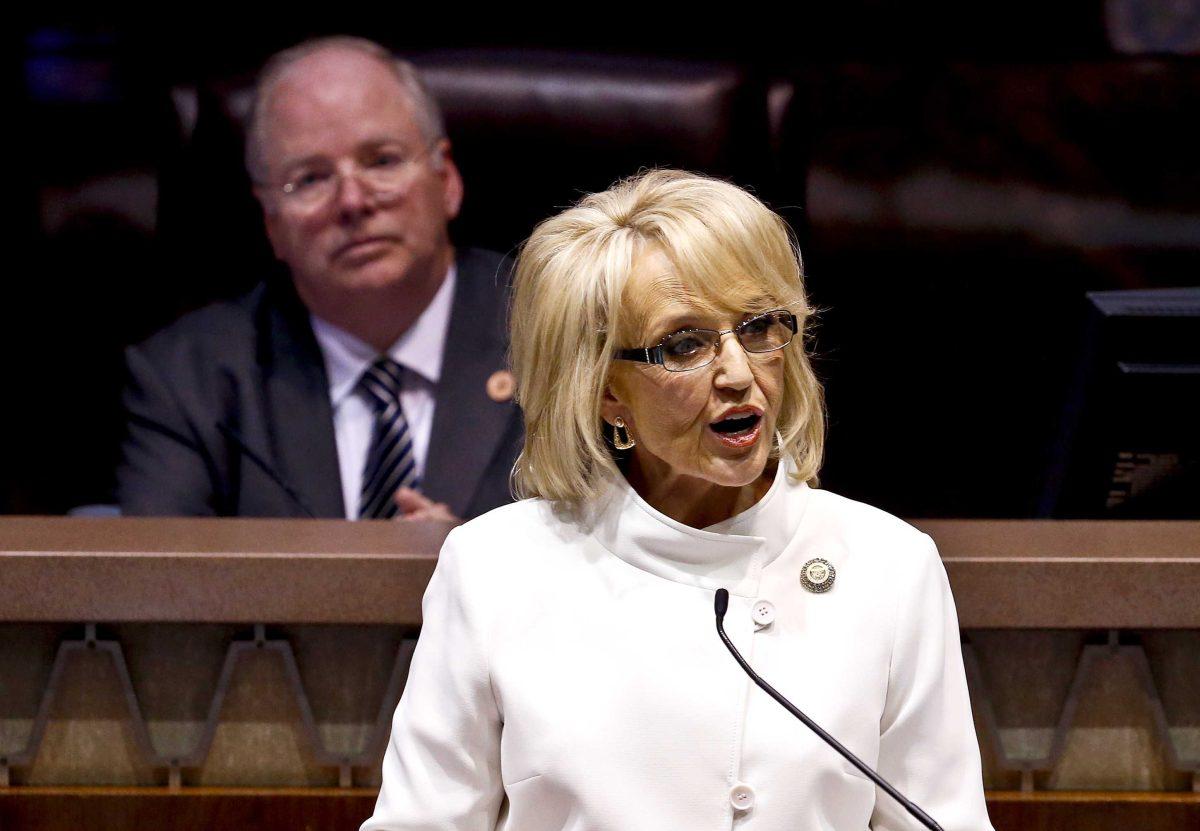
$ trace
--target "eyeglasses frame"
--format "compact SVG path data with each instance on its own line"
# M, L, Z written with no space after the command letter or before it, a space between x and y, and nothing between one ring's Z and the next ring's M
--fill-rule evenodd
M258 182L259 186L269 187L284 199L286 204L293 204L296 208L314 210L319 209L331 202L349 177L336 169L333 175L337 181L336 187L324 198L306 205L297 201L296 183ZM386 200L404 192L405 186L388 190L378 189L365 182L361 177L363 169L358 167L351 175L356 179L359 185L374 198ZM441 137L425 142L420 151L404 160L402 170L410 170L430 156L442 140Z
M618 359L660 366L667 372L688 372L708 366L715 360L721 340L725 334L734 334L738 343L747 354L766 354L786 348L798 332L798 322L795 314L789 312L785 309L775 309L757 314L732 328L724 330L715 330L699 328L693 328L677 330L668 334L654 346L618 350L613 357ZM663 347L667 340L678 335L691 332L709 332L717 335L712 356L708 361L697 366L684 369L671 369L665 365ZM737 332L748 324L760 318L781 312L786 314L786 319L793 336L785 343L771 349L753 352L745 348Z

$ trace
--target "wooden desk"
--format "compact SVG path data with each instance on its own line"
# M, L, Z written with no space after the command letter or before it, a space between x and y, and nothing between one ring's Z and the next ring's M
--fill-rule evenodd
M435 523L393 524L320 520L90 519L0 517L0 582L7 590L0 619L12 621L85 621L361 623L420 625L420 598L449 525ZM1132 521L1128 522L919 520L914 523L936 539L950 577L962 628L1042 629L1047 628L1200 628L1200 522Z
M0 653L0 689L7 677L46 677L44 688L27 690L35 747L0 749L0 828L190 828L205 826L260 828L354 828L369 811L391 709L403 683L405 651L420 624L420 600L449 527L443 524L354 523L316 520L87 519L0 517L0 645L19 643L24 630L58 638L54 673L45 662L29 669ZM1159 717L1155 742L1170 741L1170 730L1191 730L1188 678L1154 677L1140 639L1158 631L1177 644L1162 666L1187 674L1193 656L1185 639L1200 628L1200 522L1072 522L931 520L914 522L937 540L956 598L982 741L993 753L1008 726L982 678L970 640L1003 635L1086 639L1082 659L1066 647L1064 660L1079 662L1061 723L1050 725L1058 750L1042 759L1007 757L991 762L989 803L996 829L1194 829L1200 825L1199 760L1173 757L1162 776L1176 791L1012 791L1018 785L1042 788L1082 775L1057 767L1080 762L1062 749L1080 698L1113 691L1087 674L1108 673L1106 661L1133 660ZM208 786L207 755L225 722L248 718L222 709L256 694L267 662L278 658L289 680L271 694L309 714L292 732L308 750L310 767L277 774L276 787ZM128 712L142 768L107 786L73 785L55 765L79 760L52 755L71 752L60 736L87 729L88 713L75 725L70 707L98 699L61 667L104 653L128 690L107 712ZM153 705L171 679L155 679L149 694L137 666L181 666L180 657L145 632L212 631L226 665L211 700L202 696L190 717L204 728L190 755L172 759L153 744L151 726L169 722ZM350 755L326 746L319 687L343 670L317 667L301 672L307 655L378 661L376 637L401 643L394 667L377 667L386 677L372 688L379 701L358 702L358 727L372 735ZM55 723L65 728L51 750L37 746ZM1174 728L1166 720L1171 700L1186 702ZM302 648L314 632L324 639L324 651ZM255 757L245 757L247 777L258 777ZM1141 762L1122 758L1116 767L1140 768ZM247 659L260 669L245 673Z

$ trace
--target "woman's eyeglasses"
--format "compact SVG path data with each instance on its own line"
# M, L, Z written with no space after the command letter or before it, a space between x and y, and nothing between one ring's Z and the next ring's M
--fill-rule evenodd
M773 310L755 316L728 330L686 329L669 334L654 346L618 350L615 358L658 365L671 372L682 372L703 368L715 360L722 336L732 333L746 352L754 354L776 351L788 345L797 331L797 320L795 315L785 310Z

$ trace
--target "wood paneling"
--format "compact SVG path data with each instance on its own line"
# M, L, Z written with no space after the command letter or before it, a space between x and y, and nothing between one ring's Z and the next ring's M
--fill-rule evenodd
M236 829L247 831L353 831L371 814L376 793L368 789L315 789L271 790L195 788L176 791L154 788L15 788L0 790L0 830L37 829L41 831L195 831L199 829ZM1131 793L1041 793L995 792L989 794L989 811L996 831L1195 831L1200 827L1200 793L1135 794Z
M915 520L914 524L933 537L946 564L962 628L1189 629L1200 627L1200 521Z
M0 517L0 585L6 586L4 621L47 621L263 623L366 623L420 625L420 599L449 526L439 523L356 523L330 520L98 519ZM1200 522L926 520L915 523L937 540L948 570L963 628L1200 629Z
M1195 831L1200 828L1200 793L1056 792L1029 793L1013 792L990 792L988 796L989 813L996 831Z
M16 788L8 790L0 789L0 831L194 831L214 829L237 829L241 831L354 831L372 813L377 793L369 789L304 789L270 790L197 788L174 791L157 788Z

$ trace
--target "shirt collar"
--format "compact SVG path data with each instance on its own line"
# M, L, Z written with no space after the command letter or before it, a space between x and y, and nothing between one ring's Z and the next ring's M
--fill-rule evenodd
M611 478L598 505L592 530L601 544L620 559L660 577L712 591L722 587L739 596L756 596L762 570L777 558L797 535L810 492L806 484L792 480L790 460L780 460L771 488L755 505L728 520L699 530L673 520L647 504L621 476Z
M406 369L434 384L439 382L456 278L456 266L452 263L441 285L430 303L413 324L387 349L387 355ZM373 347L346 331L310 313L311 324L325 362L331 401L335 407L354 391L362 374L379 355Z

